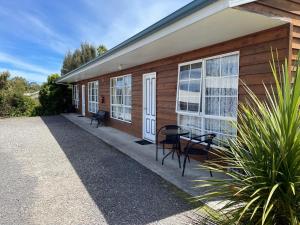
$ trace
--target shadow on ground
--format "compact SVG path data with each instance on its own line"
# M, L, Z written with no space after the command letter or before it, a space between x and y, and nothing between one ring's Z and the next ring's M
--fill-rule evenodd
M69 160L90 195L104 216L108 224L143 224L154 223L163 219L169 217L191 210L192 206L175 192L174 187L155 174L125 155L107 145L95 137L78 127L61 116L53 117L42 117L42 119L49 129ZM184 224L184 221L179 221L176 216L173 224Z

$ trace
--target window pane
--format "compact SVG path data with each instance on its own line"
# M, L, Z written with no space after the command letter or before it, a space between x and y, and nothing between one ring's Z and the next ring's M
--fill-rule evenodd
M123 97L121 96L116 96L116 104L123 104Z
M193 79L200 79L202 74L202 63L195 63L197 64L193 64L191 65L191 69L190 78Z
M219 77L222 88L220 95L232 96L237 96L238 86L238 77L223 77L221 78L220 79Z
M219 116L219 97L206 97L205 102L205 114L208 115L215 115Z
M117 77L117 81L116 86L121 87L125 86L124 85L124 81L123 77L119 77L118 79Z
M231 56L222 57L221 60L222 76L234 76L238 75L238 55L229 55Z
M220 120L214 119L207 119L206 117L205 122L205 130L209 132L215 132L219 133L220 131Z
M123 87L117 87L116 91L116 95L122 95L123 93Z
M200 98L200 80L191 80L189 85L189 89L188 106L188 111L193 112L199 112Z
M230 117L234 117L234 119L237 115L237 97L221 97L220 100L220 114L221 116Z
M189 79L189 75L190 65L185 65L187 66L181 66L180 69L180 80L185 80Z
M183 127L188 126L189 122L189 116L185 115L179 115L178 122L179 126L185 126Z
M178 108L179 106L178 110L183 111L187 111L187 102L185 102L179 101Z
M128 76L124 77L124 85L127 86L131 87L131 76Z
M189 81L180 81L180 91L188 92L189 86Z
M195 93L199 93L200 91L200 80L190 80L189 87L189 92Z
M116 79L114 78L112 79L111 80L111 87L115 87L116 85Z
M216 77L220 76L220 59L218 58L214 59L211 59L206 61L206 76L218 76Z
M123 114L123 108L124 107L121 106L117 107L118 117L118 119L124 120L122 119L124 119Z
M125 120L130 122L131 120L131 108L126 108L128 107L124 108L124 118Z
M237 131L233 121L221 121L220 124L220 129L221 133L229 135L231 135L235 136L237 133Z
M131 96L125 96L125 100L124 104L127 106L131 106Z

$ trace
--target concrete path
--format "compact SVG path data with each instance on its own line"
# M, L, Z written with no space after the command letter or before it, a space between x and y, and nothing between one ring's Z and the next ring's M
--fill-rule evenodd
M0 120L0 225L37 224L57 225L64 224L141 224L190 224L188 217L194 216L193 209L181 195L175 187L151 171L142 166L134 160L114 149L87 132L60 116L51 117L21 118Z

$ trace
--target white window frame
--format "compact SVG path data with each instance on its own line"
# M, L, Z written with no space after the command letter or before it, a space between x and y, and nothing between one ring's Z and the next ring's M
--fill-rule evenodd
M110 79L110 118L112 119L121 121L127 123L132 123L132 86L132 74L127 74L125 75L118 76L112 77ZM123 103L121 104L113 104L112 102L114 95L113 97L112 88L112 80L114 79L121 78L128 77L130 77L131 79L131 105L129 106L125 105L125 96L130 96L128 95L124 95L123 93ZM113 117L112 112L113 114L112 107L114 106L119 106L123 107L123 119L119 119L120 118ZM126 108L131 109L131 120L129 121L124 119L126 117L124 116L125 112L124 109Z
M72 96L73 104L77 110L79 107L79 87L76 83L76 85L72 85Z
M90 81L92 82L88 82L88 112L95 113L99 110L99 82L97 81ZM92 92L91 87L95 89L96 89L96 94L97 95L92 95ZM95 99L93 102L92 97L93 96L95 97ZM91 86L93 86L93 85L97 87L97 88ZM91 107L92 106L94 107Z
M238 51L234 51L236 52L232 52L224 54L217 55L210 57L205 58L191 61L178 64L178 73L176 101L176 108L175 110L177 114L177 122L179 125L179 119L180 115L190 116L197 117L202 119L201 124L201 130L205 132L205 119L213 119L227 121L237 122L237 116L235 117L224 116L206 115L205 112L205 107L206 91L202 89L206 88L205 87L206 75L206 61L212 59L220 58L233 55L238 55L237 64L238 62L238 65L237 78L239 82L239 78L240 70L239 72L240 60L240 52ZM201 92L199 102L203 101L202 102L202 108L201 106L202 111L196 112L194 113L178 110L178 103L180 79L180 68L183 66L199 63L201 62L202 63L202 67L201 88ZM235 135L230 135L223 133L213 132L213 133L235 137L236 137L237 133L237 131ZM237 100L239 94L237 88ZM233 76L222 76L225 77L235 77ZM190 127L190 129L194 129L196 128ZM181 138L185 139L189 138L183 137ZM220 65L220 70L222 70L222 68Z

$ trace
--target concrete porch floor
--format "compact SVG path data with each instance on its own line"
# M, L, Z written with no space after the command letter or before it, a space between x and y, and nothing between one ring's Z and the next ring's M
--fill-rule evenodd
M186 166L185 175L183 178L181 175L182 169L179 169L177 157L172 158L170 155L165 161L163 166L161 162L163 156L161 148L159 150L158 161L155 160L155 153L156 149L155 144L145 145L141 145L134 142L140 139L119 130L107 126L103 126L96 128L96 121L91 127L90 123L90 119L86 117L82 117L78 114L72 113L69 114L61 114L67 119L91 134L97 137L107 144L115 148L121 152L127 155L145 167L157 174L183 191L192 196L198 196L206 190L203 189L195 188L196 183L195 180L204 179L211 179L209 171L199 168L199 164L201 162L191 159L190 163L187 162ZM217 209L222 205L217 201L207 203L210 207ZM213 173L213 178L225 178L224 174L219 174ZM184 161L182 157L180 161Z

